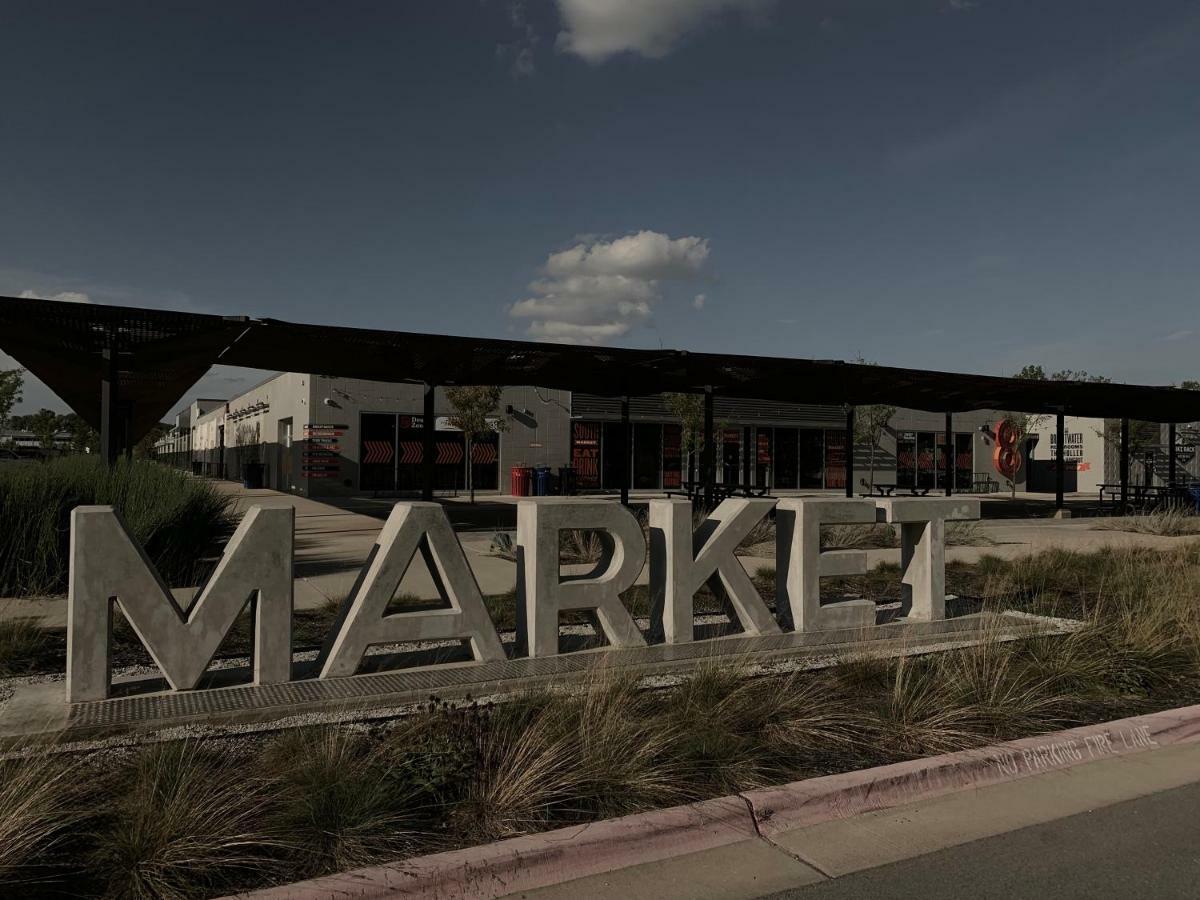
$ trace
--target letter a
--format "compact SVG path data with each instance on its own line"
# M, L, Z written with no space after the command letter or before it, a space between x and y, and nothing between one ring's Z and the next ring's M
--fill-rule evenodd
M504 660L504 652L462 548L439 504L427 502L397 503L388 518L335 628L320 668L320 678L354 676L367 649L376 644L440 640L469 639L478 661ZM384 615L418 549L422 551L434 581L450 608Z

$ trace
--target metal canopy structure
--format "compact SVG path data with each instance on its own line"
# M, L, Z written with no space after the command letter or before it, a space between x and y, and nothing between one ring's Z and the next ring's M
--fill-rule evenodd
M292 323L278 320L218 316L160 310L0 297L0 347L46 384L92 426L102 430L118 416L126 427L119 441L128 447L164 416L190 386L215 364L281 371L299 371L383 381L449 385L535 385L616 397L650 395L672 391L847 407L878 403L945 413L983 409L1162 422L1200 421L1200 392L1175 387L1031 380L805 359L577 346Z

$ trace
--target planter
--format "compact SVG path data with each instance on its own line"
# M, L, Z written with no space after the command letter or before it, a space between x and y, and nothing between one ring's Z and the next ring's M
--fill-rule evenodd
M247 489L260 489L264 487L264 480L265 468L264 464L256 462L242 464L242 479L243 487Z

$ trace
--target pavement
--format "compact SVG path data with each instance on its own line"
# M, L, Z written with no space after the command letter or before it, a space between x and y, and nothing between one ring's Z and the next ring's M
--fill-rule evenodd
M839 878L792 888L767 895L772 900L849 900L866 897L959 900L967 893L976 900L1042 900L1047 897L1125 900L1132 897L1193 900L1200 892L1200 784L1192 784L1120 803Z

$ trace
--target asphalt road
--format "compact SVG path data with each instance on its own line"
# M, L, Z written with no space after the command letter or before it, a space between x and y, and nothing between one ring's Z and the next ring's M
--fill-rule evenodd
M1031 827L812 885L769 895L772 900L833 900L840 898L910 898L922 900L1047 900L1084 900L1200 899L1200 784L1194 784Z

